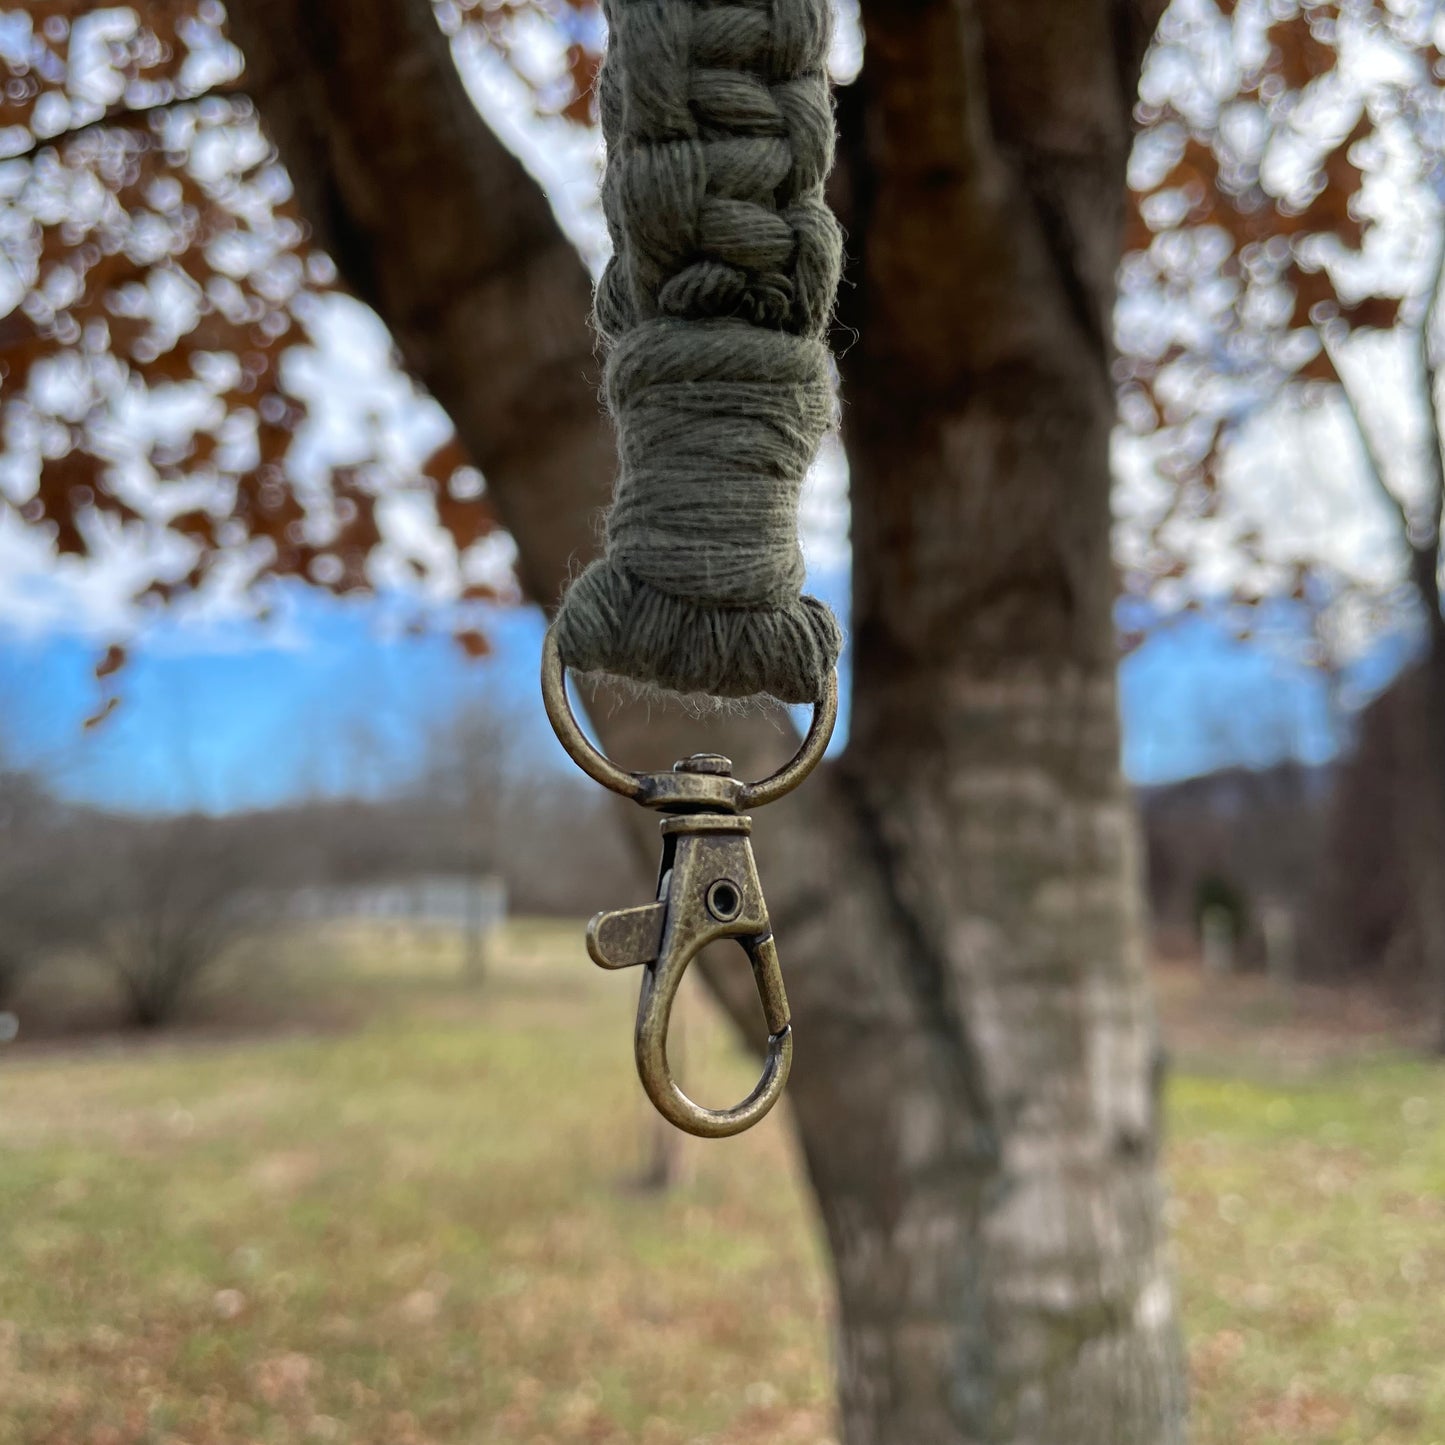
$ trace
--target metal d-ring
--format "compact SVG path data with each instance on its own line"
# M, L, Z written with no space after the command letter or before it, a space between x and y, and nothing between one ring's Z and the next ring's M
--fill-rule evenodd
M567 697L565 676L566 672L555 630L549 628L542 647L541 686L545 710L560 743L580 769L600 784L626 798L646 804L649 800L648 778L654 775L624 770L593 745L579 726ZM811 773L823 757L837 720L838 690L836 673L830 670L822 697L815 703L809 729L793 758L779 770L756 782L742 784L735 804L739 810L766 805L793 790Z

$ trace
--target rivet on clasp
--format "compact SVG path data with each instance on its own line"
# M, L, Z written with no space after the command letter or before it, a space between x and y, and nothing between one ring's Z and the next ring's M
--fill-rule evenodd
M636 1065L645 1090L657 1109L677 1127L700 1137L726 1137L746 1130L769 1111L785 1087L794 1051L789 1009L766 906L750 843L752 820L742 810L780 797L804 778L822 757L837 713L836 680L815 710L812 726L796 757L781 771L754 785L733 777L731 761L713 753L680 760L669 773L625 773L593 747L579 729L566 698L564 672L554 637L549 633L543 655L543 694L550 720L565 748L583 770L610 788L666 815L661 822L663 848L655 903L597 914L587 928L587 947L592 960L606 969L645 966L635 1029ZM689 963L708 943L734 938L749 956L769 1035L763 1072L751 1094L730 1110L711 1110L691 1101L673 1079L667 1057L667 1035L674 998Z

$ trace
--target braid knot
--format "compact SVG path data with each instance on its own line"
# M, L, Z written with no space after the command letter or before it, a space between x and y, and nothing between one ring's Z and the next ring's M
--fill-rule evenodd
M736 697L766 692L789 703L817 700L842 644L837 622L824 604L800 594L805 573L796 535L801 483L833 414L831 362L823 340L841 267L841 236L822 194L835 132L825 67L830 19L828 0L610 0L610 40L598 86L608 155L601 199L615 251L596 292L595 320L606 347L605 394L617 428L621 464L603 555L569 589L557 622L562 655L577 670L610 672L677 691Z

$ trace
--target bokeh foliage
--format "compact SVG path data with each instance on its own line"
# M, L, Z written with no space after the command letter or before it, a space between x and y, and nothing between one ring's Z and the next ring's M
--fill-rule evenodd
M1229 582L1242 632L1263 597L1287 597L1316 610L1369 590L1365 581L1265 522L1224 485L1228 460L1250 423L1281 402L1307 408L1342 401L1371 477L1399 524L1399 552L1424 544L1438 551L1440 496L1429 486L1405 499L1378 444L1380 426L1349 363L1369 333L1399 328L1420 343L1419 406L1423 425L1438 438L1433 353L1425 323L1439 280L1445 149L1441 8L1430 0L1176 0L1162 24L1141 89L1117 327L1121 418L1127 432L1149 443L1156 484L1145 499L1132 498L1120 553L1133 592L1189 608L1220 601L1217 576L1200 575L1201 538L1210 535L1237 560ZM1401 601L1399 589L1376 589L1365 605L1376 627L1387 626ZM1317 645L1311 660L1329 660Z
M346 462L320 465L304 444L309 408L290 374L296 351L314 346L317 309L342 286L332 262L314 246L285 171L245 90L244 58L226 38L224 9L216 0L147 0L131 8L103 10L79 0L35 0L22 11L0 12L0 56L7 80L0 101L0 415L6 459L0 479L0 514L45 532L58 555L90 563L109 547L144 539L140 597L164 601L214 585L260 598L263 579L293 576L340 593L376 586L374 559L386 531L384 500L401 492L426 497L436 526L455 549L461 597L481 601L509 589L494 567L467 565L497 528L481 480L453 436L416 459L382 433L351 438ZM568 3L450 3L436 7L445 30L478 32L528 84L538 111L590 124L598 29L593 7ZM535 64L538 25L569 35L560 67ZM485 651L483 634L468 626L458 633L469 653ZM427 564L412 553L405 562L424 581Z

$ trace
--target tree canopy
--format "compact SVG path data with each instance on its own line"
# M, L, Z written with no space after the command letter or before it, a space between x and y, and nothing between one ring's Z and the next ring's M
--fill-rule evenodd
M6 458L0 476L0 516L76 566L122 556L127 593L144 605L218 589L264 606L267 579L295 577L337 593L414 583L432 596L484 602L511 590L510 566L482 481L438 408L427 426L398 429L381 407L319 417L316 370L356 337L335 338L339 285L334 263L313 245L291 183L245 92L244 66L217 0L145 0L132 8L99 10L76 0L42 0L0 17L0 56L8 79L0 103L0 256L0 417ZM589 126L601 26L596 6L579 3L446 3L437 5L438 20L459 42L482 43L509 65L539 113ZM486 639L462 609L457 634L469 653L485 651ZM392 358L394 389L411 388Z
M1122 491L1121 561L1131 588L1171 609L1231 600L1246 631L1249 610L1266 597L1289 597L1320 614L1352 602L1355 621L1374 631L1398 622L1406 547L1437 546L1440 519L1433 347L1426 320L1440 282L1445 157L1442 22L1437 5L1366 0L1176 0L1163 20L1142 83L1131 182L1135 194L1116 321L1123 456L1148 459ZM1330 481L1355 459L1399 531L1389 570L1366 567L1330 541L1372 504L1369 493L1331 502ZM1275 431L1288 433L1302 485L1293 493L1229 483L1229 471L1255 420L1272 407ZM1409 354L1388 373L1402 377L1428 436L1401 467L1383 456L1385 431L1395 422L1379 405L1380 331ZM1280 404L1307 411L1334 408L1344 418L1343 453L1298 455L1308 436L1277 411Z

